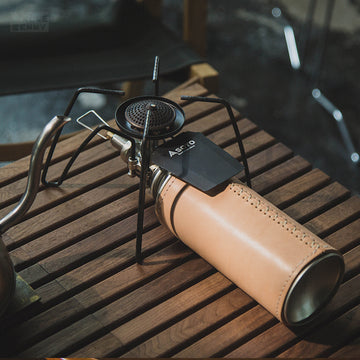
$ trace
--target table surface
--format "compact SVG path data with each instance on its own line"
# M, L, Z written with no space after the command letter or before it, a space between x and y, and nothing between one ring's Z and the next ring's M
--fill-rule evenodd
M360 199L302 158L253 123L236 112L237 121L244 140L254 189L278 207L342 252L346 263L344 282L316 325L292 330L280 323L257 303L179 241L157 221L150 196L146 204L143 247L146 257L143 265L136 264L134 255L138 192L138 179L129 178L124 164L110 144L99 138L93 141L90 148L81 154L61 188L40 188L37 198L22 222L9 230L4 239L18 273L35 289L41 300L19 313L5 318L0 325L0 356L23 357L231 357L360 357ZM165 95L183 106L187 118L184 130L200 131L231 154L238 156L238 150L227 113L219 104L189 103L179 100L180 95L209 95L200 85L188 83ZM25 187L29 159L25 158L0 169L0 216L6 214L19 199ZM54 179L59 175L69 157L86 135L82 133L59 144L49 174Z

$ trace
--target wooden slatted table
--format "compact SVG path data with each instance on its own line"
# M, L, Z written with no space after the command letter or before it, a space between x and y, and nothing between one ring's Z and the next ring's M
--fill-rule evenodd
M23 221L8 231L4 238L17 271L41 295L41 301L17 314L6 318L0 324L0 355L14 357L244 357L297 357L360 356L360 200L341 185L300 157L247 119L235 113L244 139L254 189L281 209L341 251L345 255L346 273L341 288L316 325L299 329L295 332L280 323L246 294L185 246L157 221L151 197L146 200L144 250L146 257L143 265L136 264L134 256L138 190L138 180L126 176L126 167L109 143L97 138L76 162L69 178L59 189L41 187L37 198ZM198 103L188 104L179 100L180 95L208 95L206 90L196 83L184 85L169 93L166 97L183 104L186 116L186 130L200 131L236 157L238 150L226 111L217 104ZM29 159L25 158L0 169L0 215L6 214L19 199L25 187ZM53 180L59 175L69 157L86 135L82 133L59 144L50 173Z

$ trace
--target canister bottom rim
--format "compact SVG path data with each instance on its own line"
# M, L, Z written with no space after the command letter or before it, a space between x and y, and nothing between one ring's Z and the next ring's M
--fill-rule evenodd
M335 252L329 252L322 256L316 258L302 270L293 282L288 292L284 303L282 316L284 323L290 326L296 326L305 324L311 321L325 306L333 297L341 283L344 271L344 262L342 257L339 253Z

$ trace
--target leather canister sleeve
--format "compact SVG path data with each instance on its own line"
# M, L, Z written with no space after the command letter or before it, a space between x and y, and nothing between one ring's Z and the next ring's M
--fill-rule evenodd
M273 205L254 191L244 185L235 183L227 185L226 189L214 196L210 196L186 184L175 177L171 177L160 193L156 205L156 211L161 222L165 224L175 235L279 319L284 321L283 312L285 300L291 286L302 270L315 259L324 254L333 252L338 254L336 250Z

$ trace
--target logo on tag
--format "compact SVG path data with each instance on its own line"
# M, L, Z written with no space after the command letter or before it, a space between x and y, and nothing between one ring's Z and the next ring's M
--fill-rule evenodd
M170 150L168 151L171 158L175 155L181 155L185 152L195 147L196 142L194 141L196 140L189 140L188 142L178 147L173 150Z

